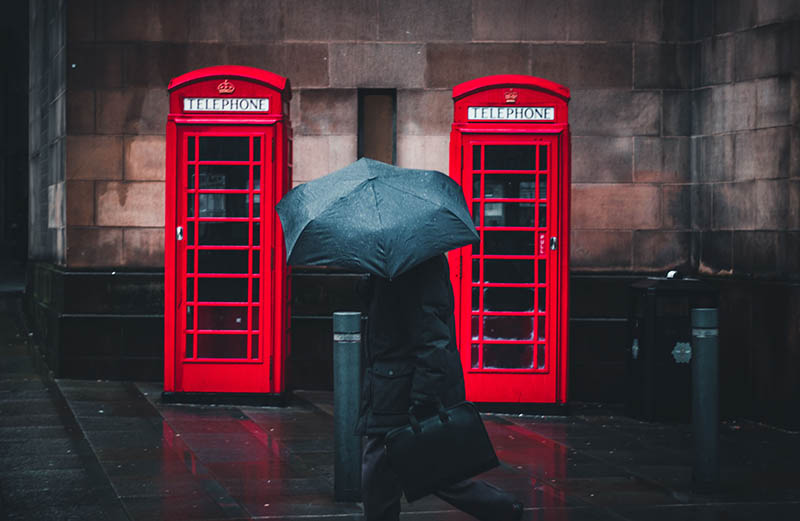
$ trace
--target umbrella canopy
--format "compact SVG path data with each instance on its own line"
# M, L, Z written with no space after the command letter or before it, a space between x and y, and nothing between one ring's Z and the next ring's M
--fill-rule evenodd
M393 278L433 256L467 244L479 242L479 236L474 226L460 186L446 175L438 171L405 169L364 158L323 177L299 186L288 192L278 204L277 209L283 228L289 265L328 265L369 272L387 278Z

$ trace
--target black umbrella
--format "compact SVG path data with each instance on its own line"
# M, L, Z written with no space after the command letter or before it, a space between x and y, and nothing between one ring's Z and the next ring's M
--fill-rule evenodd
M276 207L283 227L289 265L326 265L370 272L385 278L393 278L433 256L479 240L461 189L457 183L441 172L400 168L370 159L362 158L346 167L295 188L286 194Z

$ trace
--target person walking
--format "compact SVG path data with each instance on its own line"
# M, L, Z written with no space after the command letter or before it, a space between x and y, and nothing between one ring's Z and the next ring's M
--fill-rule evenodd
M364 356L366 367L363 384L357 433L365 436L362 463L362 497L366 521L397 521L400 515L402 490L398 478L389 466L384 447L384 435L394 428L408 424L409 407L413 407L419 417L434 415L439 401L448 407L465 399L463 372L456 342L453 292L446 255L437 255L391 280L372 275L361 292L368 311L368 318ZM522 518L523 505L510 494L484 481L466 480L435 492L438 497L482 521L515 521Z

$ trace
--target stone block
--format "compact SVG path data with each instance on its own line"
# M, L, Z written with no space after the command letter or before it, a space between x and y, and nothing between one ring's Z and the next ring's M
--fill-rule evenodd
M796 276L800 271L800 232L787 232L779 235L778 242L778 275L785 277ZM797 340L795 345L800 344ZM800 323L795 320L795 324Z
M170 80L189 71L188 62L188 45L184 43L174 43L160 42L158 43L143 43L127 46L125 50L125 78L127 86L144 87L157 87L165 90Z
M546 78L566 86L571 89L606 88L630 88L632 84L632 70L633 52L631 43L622 44L582 44L578 45L534 44L530 46L531 58L531 73L535 76Z
M196 0L191 3L187 13L188 37L189 41L217 42L246 41L273 41L282 39L281 8L282 1L278 0L226 0L223 9L217 0Z
M340 134L353 135L358 131L357 118L358 108L357 91L353 89L307 89L294 93L299 100L299 113L293 118L294 122L295 135L336 135Z
M714 89L708 87L706 88L698 89L691 92L691 126L693 135L707 135L712 133L712 97Z
M729 133L724 135L691 137L691 178L693 182L715 182L733 180L736 166L734 156L734 135Z
M66 130L68 134L92 134L95 130L95 91L91 90L68 90L66 94Z
M757 101L756 108L757 112L756 119L756 127L761 128L792 124L792 102L799 102L792 97L792 80L788 77L774 77L761 80L756 82Z
M754 26L757 21L757 3L750 0L713 0L713 29L715 33L726 33L748 28Z
M699 85L704 86L715 84L732 82L734 77L734 40L732 35L726 35L724 36L715 36L711 38L703 40L700 44L699 55Z
M698 2L692 2L693 20L692 26L693 38L698 39L708 37L714 34L713 0L702 0Z
M229 63L227 53L228 45L219 43L212 43L194 42L187 46L186 65L187 71L192 70Z
M102 134L164 134L168 109L168 94L165 87L153 89L137 88L129 88L121 90L98 90L96 94L97 126L97 131Z
M711 92L711 116L710 129L711 133L718 133L749 129L755 127L756 117L756 82L745 82L712 87Z
M755 188L755 181L732 183L721 183L713 186L713 207L712 226L714 230L753 229L755 220L755 207L753 203Z
M734 37L736 58L735 63L735 81L739 81L789 73L800 64L800 39L796 36L800 30L800 22L793 22L763 26L754 29L737 33Z
M66 175L68 180L121 179L123 173L122 166L123 142L120 136L91 136L67 136L66 141L67 154Z
M639 182L684 182L690 180L690 141L688 137L665 138L638 137L634 139L634 181Z
M737 180L782 178L789 177L790 171L790 149L791 131L790 127L776 127L751 131L740 132L735 135L735 150L736 156L734 173Z
M772 231L733 231L733 274L738 275L775 275L777 271L778 245L779 233Z
M294 153L293 184L297 184L315 179L357 160L357 139L356 135L326 136L309 136L297 135L293 141Z
M329 49L327 44L305 43L285 44L284 59L283 75L289 78L293 87L323 87L329 85Z
M254 67L270 71L285 76L284 70L286 66L285 52L286 44L278 43L255 44L253 43L232 43L225 45L225 63L227 64Z
M597 2L593 0L569 0L569 9L566 22L568 39L572 41L656 41L660 39L662 30L661 15L661 2L654 0L612 0L601 2Z
M95 27L96 20L95 15L95 0L71 0L67 7L67 33L70 42L81 42L94 41L96 36Z
M373 0L353 0L345 2L332 2L324 0L293 0L284 10L284 35L286 40L313 41L375 41L378 35L377 14L377 2Z
M67 230L67 241L66 256L67 266L73 268L118 268L122 263L122 230L117 228L93 228L75 227L69 226Z
M173 0L166 2L159 0L124 0L111 2L102 1L96 2L97 16L97 40L102 41L186 41L189 33L188 14L194 3L187 0Z
M95 224L94 219L94 182L90 181L66 181L66 212L67 210L66 222L67 226L91 226Z
M692 226L692 186L687 184L681 184L677 185L666 185L662 186L662 207L663 211L662 222L663 229L689 230Z
M573 227L570 232L570 265L571 269L591 271L629 270L632 266L633 232L621 230L617 231L609 231L589 229L579 229Z
M155 227L164 225L164 184L159 182L104 182L96 183L96 224L101 226L136 227Z
M687 136L691 135L692 118L691 107L691 93L688 91L676 91L664 90L662 93L662 135L667 136Z
M733 264L733 232L729 231L705 231L700 234L700 259L698 269L699 273L705 275L730 275Z
M73 44L68 48L66 61L68 88L75 89L118 88L122 86L123 78L123 47L118 44L101 44L88 43L84 44Z
M529 46L522 44L489 44L430 43L425 46L427 54L426 86L436 88L451 88L456 85L479 77L496 74L531 74L529 54L530 50Z
M436 170L446 174L449 174L449 136L446 134L429 136L413 135L399 135L397 141L397 165L405 168L426 169Z
M660 134L661 94L656 92L634 92L621 90L573 90L570 106L570 123L574 135L595 135L618 136L647 135L655 136Z
M166 144L164 136L125 136L124 141L124 176L126 180L149 181L165 181L165 162Z
M634 47L634 89L688 89L694 85L696 76L694 55L696 44L654 43L637 43Z
M445 135L449 133L453 117L453 103L450 90L416 90L402 89L397 92L397 133L407 135Z
M754 225L756 229L765 230L786 230L790 216L790 205L789 182L785 180L765 180L756 182L751 204L754 206Z
M408 0L401 2L390 0L378 0L378 39L384 41L411 41L415 42L440 41L472 41L472 22L473 18L471 0L442 0L435 2L423 0Z
M164 268L164 228L129 228L123 230L123 254L122 265L126 267Z
M662 38L665 41L686 41L694 39L695 37L692 31L693 27L694 2L684 1L668 1L662 3L662 25L663 23Z
M331 87L419 88L423 86L425 70L425 46L418 44L334 44L330 46L329 70Z
M473 19L472 23L474 40L479 41L563 41L567 40L568 2L554 2L546 0L473 0L472 5Z
M693 184L690 189L691 199L690 207L691 211L691 225L694 230L709 230L712 226L712 206L713 186L708 184Z
M628 137L582 136L574 136L571 144L572 166L572 181L579 183L626 183L632 181L633 145L633 139Z
M633 236L633 271L658 272L663 273L672 269L684 270L690 266L691 236L690 232L680 231L634 231Z
M616 229L620 230L657 229L661 225L660 191L658 187L651 185L625 184L573 184L571 198L571 223L575 228L592 229Z
M788 183L788 211L786 227L789 230L800 231L800 180L791 179Z
M790 167L790 177L795 178L800 178L800 126L795 125L791 128Z

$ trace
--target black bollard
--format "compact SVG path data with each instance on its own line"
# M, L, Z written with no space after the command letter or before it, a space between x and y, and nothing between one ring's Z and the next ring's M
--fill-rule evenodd
M361 368L361 314L357 312L334 312L333 317L334 404L335 446L334 486L336 501L359 501L361 488L361 438L354 432L359 412Z
M692 420L694 441L693 488L695 492L705 493L717 491L719 481L719 452L718 441L719 435L718 386L718 310L714 308L696 308L691 310L692 340Z

